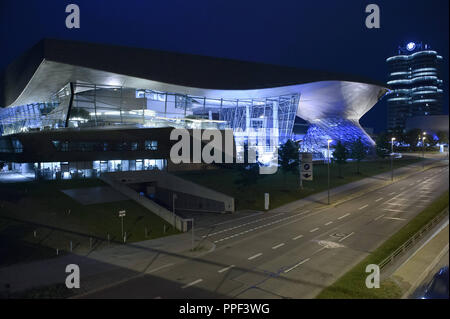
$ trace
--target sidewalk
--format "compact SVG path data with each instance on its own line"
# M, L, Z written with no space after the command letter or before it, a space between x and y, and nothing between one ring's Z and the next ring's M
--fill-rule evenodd
M178 235L124 245L114 245L108 248L94 251L87 255L70 254L56 258L41 260L25 264L17 264L6 267L0 268L0 293L4 292L6 284L9 284L11 293L27 290L32 288L51 285L65 282L66 274L65 269L68 264L77 264L80 268L82 287L78 293L82 293L103 287L115 282L125 280L151 272L156 269L187 259L198 257L214 249L215 244L195 238L195 248L192 252L192 236L190 232Z
M449 250L449 224L447 219L446 223L441 226L429 239L406 260L402 265L395 270L391 277L402 289L405 292L402 298L408 298L422 282L439 261Z

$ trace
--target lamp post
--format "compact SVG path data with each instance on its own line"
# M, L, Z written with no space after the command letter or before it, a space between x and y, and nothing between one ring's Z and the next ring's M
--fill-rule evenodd
M422 166L423 171L424 169L424 156L425 146L425 142L424 142L426 138L426 132L423 132L422 141L422 159L423 157Z
M176 221L175 206L175 201L177 198L177 194L174 193L172 197L173 197L173 227L175 228Z
M392 139L391 137L391 181L395 180L394 179L393 161L393 144L396 139L394 136Z
M302 178L301 169L302 155L300 147L300 143L304 140L300 140L298 141L299 143L299 176L300 180L299 183L301 191L303 189L303 185Z
M327 141L328 160L327 161L328 180L328 205L330 205L330 144L332 141L333 140L329 139Z

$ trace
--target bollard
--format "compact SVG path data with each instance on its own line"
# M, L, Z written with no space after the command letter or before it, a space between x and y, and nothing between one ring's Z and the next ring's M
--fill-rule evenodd
M70 252L72 252L73 244L72 246L72 241L70 241Z
M123 239L124 243L126 243L126 239L127 235L126 237L126 231L124 234L124 238Z
M56 253L57 257L59 254L59 250L60 249L56 248Z
M34 230L34 238L36 238L36 230Z

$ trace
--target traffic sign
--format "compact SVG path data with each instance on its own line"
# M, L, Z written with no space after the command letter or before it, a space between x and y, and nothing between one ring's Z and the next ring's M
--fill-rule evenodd
M302 153L301 160L301 179L304 180L312 181L313 179L313 168L312 157L312 153Z
M125 217L126 215L126 211L125 210L121 210L120 212L119 210L119 217Z

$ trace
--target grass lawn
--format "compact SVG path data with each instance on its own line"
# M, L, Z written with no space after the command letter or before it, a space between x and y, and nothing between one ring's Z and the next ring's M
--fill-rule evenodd
M47 181L16 183L0 183L0 237L4 240L21 247L28 245L29 249L41 247L40 252L35 253L38 259L40 255L47 258L49 247L54 255L57 247L61 252L69 249L72 240L74 249L90 251L92 238L92 247L106 243L101 240L106 238L109 233L111 241L121 241L121 220L118 216L118 210L126 210L127 214L124 220L124 230L127 234L127 242L134 242L179 233L162 219L136 203L130 200L90 205L82 205L59 190L66 189L99 186L105 185L102 181L95 179L87 179L85 180L69 180ZM33 236L36 229L37 237ZM147 237L144 229L147 228ZM5 260L5 255L1 259Z
M330 286L326 288L319 294L317 298L326 299L346 299L355 298L359 299L368 298L381 298L385 299L390 298L400 298L403 292L392 280L388 279L380 283L380 288L376 289L370 289L366 288L365 283L366 276L368 275L365 271L365 267L369 264L378 264L386 258L399 247L416 233L449 205L449 192L446 191L435 201L427 207L406 225L386 241L361 262Z
M234 182L238 177L238 172L234 169L226 169L176 172L176 174L181 177L234 197L237 210L249 209L260 210L264 210L264 193L270 193L270 207L274 208L282 205L325 190L327 189L327 168L326 164L314 164L314 181L303 181L304 190L300 190L298 176L293 174L283 174L280 169L276 174L270 175L265 175L254 184L244 188L239 186ZM342 165L342 178L338 176L338 168L337 164L330 164L330 182L331 188L362 179L366 177L376 175L390 170L390 163L387 159L383 161L370 161L360 163L360 170L361 174L356 174L356 163L350 162ZM422 158L412 157L406 157L394 160L394 167L397 168L419 162Z

